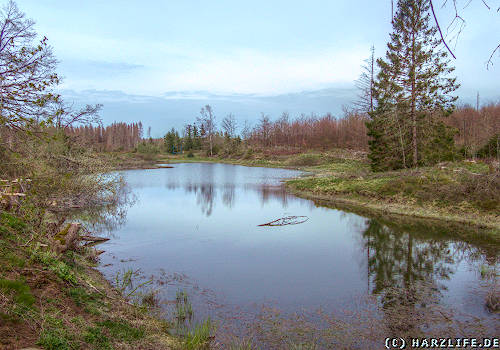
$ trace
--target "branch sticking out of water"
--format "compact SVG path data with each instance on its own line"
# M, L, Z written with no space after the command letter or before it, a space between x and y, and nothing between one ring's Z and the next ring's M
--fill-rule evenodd
M309 218L306 216L286 216L267 223L258 225L259 226L278 226L293 225L300 224L306 222Z

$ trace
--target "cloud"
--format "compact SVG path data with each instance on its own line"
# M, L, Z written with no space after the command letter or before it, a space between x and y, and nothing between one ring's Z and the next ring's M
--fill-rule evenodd
M110 72L115 72L120 73L129 72L129 71L144 67L143 65L133 64L122 62L116 62L96 61L89 61L88 64L91 67L95 69Z
M193 49L163 45L153 42L144 42L130 62L116 61L117 57L106 60L91 60L83 61L66 56L61 65L63 75L67 77L64 88L78 90L91 89L122 90L132 94L142 94L159 96L165 92L186 91L209 91L220 94L251 94L264 95L297 92L304 90L328 88L340 84L350 84L358 77L362 61L366 55L365 47L340 50L329 48L308 52L289 52L266 51L243 48L228 49L223 52L207 49Z
M68 60L63 60L60 65L60 70L65 74L70 74L74 78L83 78L87 79L90 78L115 77L118 75L126 74L144 67L143 65L121 62L104 61L94 60L76 60L70 59Z
M190 65L179 71L164 73L158 81L152 83L166 90L205 90L223 93L239 93L276 94L301 91L301 90L326 88L336 84L350 84L359 75L361 63L366 50L362 49L356 49L348 50L337 53L332 50L306 53L291 53L265 52L245 49L241 49L225 54L206 54L196 59L192 58Z

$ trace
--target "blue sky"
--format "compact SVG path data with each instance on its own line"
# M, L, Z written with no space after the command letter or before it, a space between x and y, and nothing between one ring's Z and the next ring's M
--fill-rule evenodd
M383 55L390 30L390 0L328 1L214 1L153 1L111 0L105 1L17 0L19 8L36 21L36 28L39 33L48 37L60 62L59 71L64 78L61 89L64 95L80 103L104 103L103 120L108 123L114 120L140 120L155 127L157 135L174 126L180 128L185 120L193 120L204 103L211 103L220 115L232 112L240 119L256 120L262 111L274 117L286 110L294 114L315 112L319 114L329 111L338 114L342 105L355 98L353 83L360 73L360 66L368 55L370 46L375 44L377 57ZM500 59L496 58L495 66L486 71L485 62L500 39L500 14L486 9L479 0L474 0L461 12L467 23L455 47L457 75L462 85L459 94L463 101L470 101L478 90L486 100L496 100L500 73ZM453 18L452 8L438 9L444 28ZM332 97L330 103L324 94Z

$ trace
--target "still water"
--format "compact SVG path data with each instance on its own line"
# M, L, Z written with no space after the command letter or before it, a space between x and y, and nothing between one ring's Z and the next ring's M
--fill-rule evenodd
M498 268L498 249L455 239L453 233L439 227L387 222L317 205L313 202L286 193L281 180L303 175L299 171L218 164L191 163L174 164L172 168L122 171L134 199L120 220L107 228L112 240L99 246L106 251L101 257L100 270L111 280L121 271L132 267L144 281L155 275L163 300L172 300L178 290L185 290L192 299L196 314L216 318L238 313L251 314L258 311L262 305L269 305L289 313L318 309L335 310L354 308L364 296L382 294L386 288L399 288L420 280L430 281L437 287L439 303L497 322L498 318L485 307L485 291L480 289L485 283L481 270ZM259 225L286 216L305 216L309 219L302 224L272 227Z

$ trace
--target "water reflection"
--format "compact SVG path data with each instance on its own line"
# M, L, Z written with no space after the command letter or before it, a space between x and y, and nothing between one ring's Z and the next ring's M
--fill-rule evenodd
M367 227L363 233L364 243L368 258L368 274L373 282L372 293L380 293L387 287L407 288L417 281L448 280L453 272L453 268L460 260L456 261L457 250L447 241L438 240L433 237L423 237L414 232L412 233L393 227L386 226L376 220L369 220Z
M189 164L197 166L195 170L187 176L182 178L174 177L167 177L165 180L165 187L170 190L175 190L181 188L187 193L196 195L196 201L202 213L208 217L212 214L218 193L222 196L220 202L225 208L232 209L236 200L236 190L237 186L244 188L243 195L249 191L255 192L259 194L259 200L262 207L271 200L279 199L283 208L287 208L288 201L291 196L280 183L279 173L286 174L283 170L278 169L278 175L266 177L259 176L259 172L253 172L257 174L241 179L241 169L237 170L238 166L228 165L224 165L224 172L215 174L218 165L200 163L202 164ZM294 175L298 176L300 172L290 172Z
M469 313L484 317L493 317L484 308L486 294L477 293L476 287L481 285L480 266L486 264L497 270L499 247L489 247L475 242L456 239L456 232L435 224L421 225L365 217L344 211L317 206L314 202L289 195L281 184L283 178L299 176L299 172L280 169L252 168L219 164L177 164L171 169L134 170L122 172L137 200L128 209L127 220L117 220L117 225L108 225L116 238L101 246L108 252L102 256L102 270L110 279L124 268L141 269L145 276L187 276L181 279L175 278L161 285L171 285L161 292L166 300L174 299L176 290L186 289L193 298L193 305L199 314L215 316L219 319L239 312L252 314L258 312L263 304L270 304L286 312L321 308L328 310L355 308L359 306L359 296L376 295L385 308L386 318L393 320L396 312L392 306L396 302L405 307L404 313L415 315L415 319L424 322L420 312L422 306L436 303L457 306ZM287 215L304 215L310 218L304 224L279 227L260 227L256 226ZM217 305L217 311L209 306Z
M484 302L477 295L484 294L487 306L488 297L500 290L497 281L481 284L477 279L463 280L461 276L465 267L475 275L487 264L492 271L498 271L498 249L477 245L458 240L443 228L438 226L422 225L400 225L379 219L371 219L366 222L366 227L362 232L360 242L366 255L366 270L369 293L378 296L384 313L385 322L394 335L413 334L423 327L438 322L447 322L443 312L448 312L450 318L465 319L467 315L495 316L492 312L482 307ZM468 298L476 294L469 304L456 303L469 292ZM444 311L436 308L444 300L448 301ZM456 286L457 277L463 284L456 290L449 290ZM489 330L494 329L496 324L492 323ZM459 313L451 312L458 307ZM466 312L458 316L465 308ZM478 332L483 330L474 329Z
M126 223L128 209L137 203L137 198L133 192L131 186L120 177L120 175L113 175L118 177L113 192L102 205L76 210L71 213L68 219L78 220L85 222L86 228L95 233L100 234L109 234L116 231ZM62 215L67 216L68 212Z

